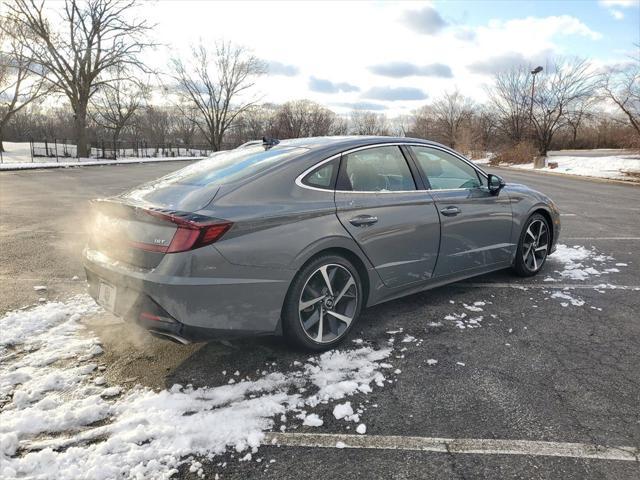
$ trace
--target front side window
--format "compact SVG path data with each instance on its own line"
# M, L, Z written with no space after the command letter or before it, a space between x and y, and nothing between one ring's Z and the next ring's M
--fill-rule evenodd
M343 156L343 171L340 189L356 191L407 191L416 189L415 183L407 163L400 149L396 146L385 146L365 149L350 153Z
M465 188L464 189L480 188L482 185L480 178L476 170L472 166L460 159L444 151L427 147L412 146L418 165L428 179L432 189L437 190Z

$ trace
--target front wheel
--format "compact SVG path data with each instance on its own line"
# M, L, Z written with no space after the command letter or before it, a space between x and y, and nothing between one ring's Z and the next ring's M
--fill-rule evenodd
M520 237L514 264L514 270L519 276L528 277L537 274L545 263L551 244L550 228L546 219L543 215L535 213L526 222Z
M363 301L363 292L361 280L355 267L346 259L337 255L324 255L311 261L298 272L289 289L283 310L283 330L288 341L296 346L307 350L320 351L329 349L340 343L351 329L359 316Z

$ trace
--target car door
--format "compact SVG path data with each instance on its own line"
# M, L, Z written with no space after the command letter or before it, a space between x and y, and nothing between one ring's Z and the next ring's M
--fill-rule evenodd
M516 245L511 242L512 214L510 200L506 193L491 194L488 189L486 177L465 160L451 152L441 148L424 146L410 146L415 161L434 197L441 221L441 243L439 256L434 276L442 276L509 261Z
M336 188L335 199L338 219L359 245L376 269L385 285L389 287L397 287L428 279L432 276L437 258L440 235L440 222L433 198L418 178L418 186L413 176L419 177L418 172L407 161L398 145L387 145L362 148L342 155Z

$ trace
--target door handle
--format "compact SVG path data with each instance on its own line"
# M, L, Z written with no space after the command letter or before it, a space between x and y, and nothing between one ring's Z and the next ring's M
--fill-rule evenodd
M440 210L441 213L445 216L455 216L461 213L461 212L460 208L454 206L450 206Z
M367 215L360 215L348 220L352 225L357 227L368 226L372 225L378 222L378 217Z

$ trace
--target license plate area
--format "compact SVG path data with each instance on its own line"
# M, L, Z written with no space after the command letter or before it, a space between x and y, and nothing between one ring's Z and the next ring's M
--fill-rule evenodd
M110 284L100 280L99 284L98 295L98 303L106 309L111 312L115 312L116 298L116 287Z

